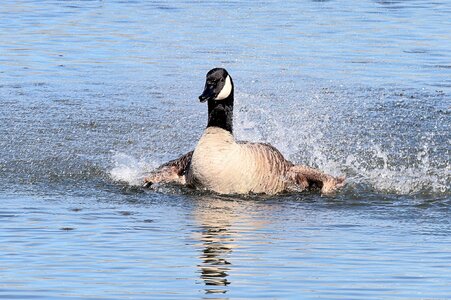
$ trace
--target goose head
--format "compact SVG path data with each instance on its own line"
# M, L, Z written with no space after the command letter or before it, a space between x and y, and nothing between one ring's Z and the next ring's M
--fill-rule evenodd
M206 81L203 93L199 97L200 102L211 101L211 100L218 101L226 100L232 96L233 98L233 82L230 76L226 70L222 68L214 68L207 73L206 77Z
M199 97L200 102L208 101L208 122L207 127L218 127L226 130L232 133L233 121L234 88L232 78L226 70L222 68L214 68L207 73L206 77L206 81L203 93Z

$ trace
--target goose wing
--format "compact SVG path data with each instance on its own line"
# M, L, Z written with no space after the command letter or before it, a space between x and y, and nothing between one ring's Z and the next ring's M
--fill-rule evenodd
M178 158L163 164L149 174L144 180L144 186L149 188L152 184L159 183L168 183L172 182L176 183L185 184L185 175L188 169L191 162L193 151L191 151Z
M239 141L238 144L242 145L243 149L251 153L252 156L254 156L257 162L267 164L266 171L279 173L286 172L288 167L289 167L293 164L285 159L279 150L270 144L266 143L255 143Z
M243 170L242 181L247 183L250 192L259 193L275 194L284 190L286 186L286 173L291 165L276 148L269 144L263 143L259 143L239 142L241 153Z
M320 188L322 193L326 194L331 193L344 186L345 178L344 176L339 177L335 177L322 172L314 168L302 165L292 165L289 170L288 177L295 186L305 189L315 187Z
M254 143L238 142L248 148L255 158L256 163L260 164L259 170L260 174L265 174L267 188L269 189L273 186L276 186L282 176L285 181L287 190L293 189L297 191L315 187L320 188L322 193L326 194L331 193L344 186L345 177L335 177L322 172L314 168L302 165L295 165L291 162L285 159L281 153L272 145L264 143Z

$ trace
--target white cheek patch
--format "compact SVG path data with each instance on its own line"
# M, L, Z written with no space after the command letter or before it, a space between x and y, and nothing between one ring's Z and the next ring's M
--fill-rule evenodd
M226 78L225 83L222 89L218 95L215 99L216 100L223 100L225 99L231 94L232 90L232 85L231 80L229 74Z

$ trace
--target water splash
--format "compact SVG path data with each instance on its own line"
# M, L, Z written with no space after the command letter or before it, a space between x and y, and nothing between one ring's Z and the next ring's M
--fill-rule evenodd
M431 165L428 146L424 145L422 150L417 155L417 161L414 162L417 166L399 164L395 158L391 158L390 153L381 149L380 145L374 145L372 152L365 160L361 158L351 155L348 156L345 165L350 173L354 174L353 179L354 183L359 184L365 184L375 190L385 192L405 195L407 194L430 193L447 193L450 189L449 183L450 181L450 169L449 165L443 168L437 168Z
M112 158L113 164L113 168L109 172L109 176L113 181L122 182L132 186L141 186L146 173L158 166L156 162L146 160L142 158L138 159L132 156L128 155L124 153L115 153Z
M296 163L312 166L335 176L346 175L349 191L353 193L375 192L379 193L410 194L445 194L450 192L449 133L449 110L443 106L444 100L442 94L419 93L384 89L368 89L352 90L341 87L314 87L301 91L285 85L275 94L266 91L256 94L238 92L236 96L234 129L237 140L270 143L280 150L286 158ZM132 140L140 141L131 146L131 152L126 147L112 157L113 168L108 169L108 174L111 179L135 186L140 185L145 174L163 162L173 159L193 149L202 131L204 113L193 112L186 117L191 124L187 126L167 126L155 134L132 136ZM198 107L199 112L205 107Z
M268 142L276 146L289 159L296 163L307 164L334 175L346 174L348 185L356 191L365 190L405 195L412 194L437 193L441 194L449 192L451 179L449 157L449 131L448 111L443 108L441 96L426 94L422 95L386 90L363 90L356 94L348 90L327 88L321 89L316 88L299 92L299 96L293 98L293 91L289 91L287 96L280 90L280 96L239 94L236 117L236 134L238 139Z

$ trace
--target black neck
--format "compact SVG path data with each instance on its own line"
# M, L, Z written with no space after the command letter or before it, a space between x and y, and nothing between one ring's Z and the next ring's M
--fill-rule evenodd
M231 94L226 99L222 100L208 100L208 122L207 127L219 127L228 131L232 134L233 124L233 102L234 104L233 88Z

